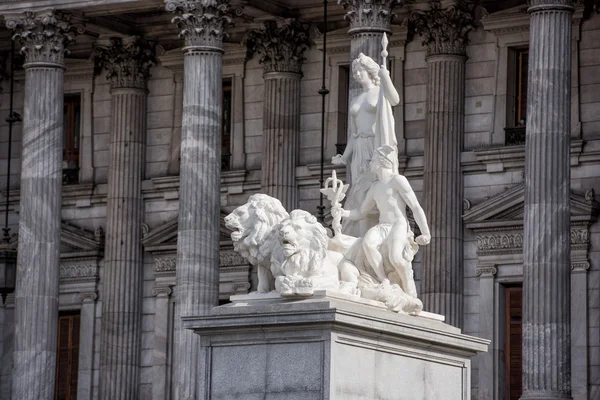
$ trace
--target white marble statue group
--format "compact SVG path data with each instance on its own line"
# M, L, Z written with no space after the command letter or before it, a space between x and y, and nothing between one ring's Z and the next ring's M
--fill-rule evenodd
M246 204L237 208L225 218L226 226L232 230L231 237L236 251L258 268L258 292L264 293L275 290L283 296L310 296L317 290L330 290L381 302L392 311L417 315L422 309L422 302L418 299L412 266L413 259L420 245L427 245L431 238L425 215L407 179L398 173L398 155L391 107L400 101L386 68L387 39L384 35L381 67L372 59L361 53L352 64L353 76L364 90L351 101L350 112L349 140L344 154L333 157L332 164L344 164L348 166L351 185L343 184L334 172L321 191L331 203L331 209L333 234L319 223L313 215L303 210L286 211L279 200L264 194L254 194ZM415 238L407 217L407 205L410 209L422 235ZM344 209L340 203L347 197Z

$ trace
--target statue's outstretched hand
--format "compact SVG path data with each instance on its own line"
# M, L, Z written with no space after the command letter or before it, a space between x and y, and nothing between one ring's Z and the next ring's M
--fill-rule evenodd
M332 164L335 165L346 165L346 162L341 154L338 154L333 157L332 158Z
M332 204L331 210L331 214L334 219L336 219L348 216L349 212L345 210L339 205L333 206Z
M419 235L415 240L415 242L419 245L425 245L429 244L431 239L431 235Z

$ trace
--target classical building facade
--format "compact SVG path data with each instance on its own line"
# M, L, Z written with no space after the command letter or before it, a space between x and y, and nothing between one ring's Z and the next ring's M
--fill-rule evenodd
M181 328L181 317L201 315L231 296L256 290L255 270L234 252L222 217L259 191L279 198L288 210L299 208L318 213L320 168L322 94L325 98L324 175L332 172L331 157L343 150L346 142L349 100L361 91L352 78L351 61L361 52L380 61L382 33L390 34L388 66L401 101L394 109L400 168L417 193L432 228L432 241L414 262L418 289L426 310L446 315L446 321L468 334L491 339L490 351L475 358L471 383L475 399L549 398L599 399L600 387L600 207L594 192L600 190L600 10L599 1L544 0L468 1L330 0L325 24L322 1L206 0L0 1L5 27L0 32L0 202L9 204L10 245L18 250L17 288L0 308L0 399L197 399L204 389L197 386L199 337ZM23 121L13 123L10 146L8 117L12 106ZM10 186L6 178L10 147ZM322 91L322 68L328 93Z

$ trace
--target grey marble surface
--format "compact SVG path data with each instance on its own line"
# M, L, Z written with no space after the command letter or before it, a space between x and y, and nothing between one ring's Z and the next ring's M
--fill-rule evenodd
M537 0L530 3L530 31L528 109L525 175L524 235L523 246L523 399L571 399L571 366L570 291L571 275L570 246L570 111L571 35L572 0Z

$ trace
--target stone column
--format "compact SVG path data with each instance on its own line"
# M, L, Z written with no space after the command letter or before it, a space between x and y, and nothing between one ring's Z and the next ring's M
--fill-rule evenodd
M297 189L295 172L297 159L300 125L300 83L302 76L301 68L304 60L303 53L308 47L308 26L294 20L280 22L266 20L264 28L250 31L246 38L246 43L252 51L260 54L260 61L264 68L264 73L263 144L262 174L261 191L280 200L285 208L291 211L297 207Z
M154 63L153 51L148 43L136 37L126 39L112 38L109 43L99 43L95 50L97 65L107 70L107 77L111 82L111 118L110 159L108 181L105 262L103 281L101 327L100 374L100 398L110 400L138 398L141 342L142 288L142 263L141 230L143 211L141 184L143 178L146 125L147 82L150 66Z
M94 355L95 350L94 341L95 336L96 302L98 296L95 291L80 293L81 304L80 317L80 330L78 375L77 392L77 400L90 400L94 397L92 391L93 381Z
M403 0L381 0L377 1L367 0L338 0L337 2L343 6L346 11L345 18L350 21L350 28L348 33L351 37L350 54L350 62L357 58L360 52L372 58L380 65L382 61L381 54L382 49L381 40L384 32L389 36L392 34L391 23L394 16L393 11L394 7L403 5ZM350 82L349 99L352 99L360 93L362 89L358 83L351 77Z
M573 0L529 0L530 17L529 76L525 170L523 297L523 394L521 399L571 399L570 267L570 106L571 48Z
M67 16L49 11L41 13L28 12L15 16L6 16L6 27L16 32L14 39L19 41L25 56L25 91L23 127L17 283L15 302L15 335L12 398L22 400L54 399L57 340L59 279L60 269L60 241L62 170L63 100L64 57L66 44L72 40L72 28Z
M166 10L180 14L172 20L181 29L180 34L185 40L184 55L184 89L180 176L180 184L176 284L176 314L182 317L207 314L213 306L218 305L219 287L219 227L220 203L222 99L222 61L224 28L232 22L231 11L226 1L211 2L172 1L167 3ZM200 337L191 331L180 327L176 339L174 384L176 388L176 399L198 399L204 396L203 388L198 387L200 368Z
M428 79L427 90L427 129L425 137L424 172L424 204L432 236L430 245L423 247L423 275L421 296L425 310L445 315L447 323L459 327L463 324L462 214L463 192L460 159L464 129L464 100L467 33L472 27L471 7L456 6L442 7L440 1L431 1L429 11L412 13L410 18L427 49Z

